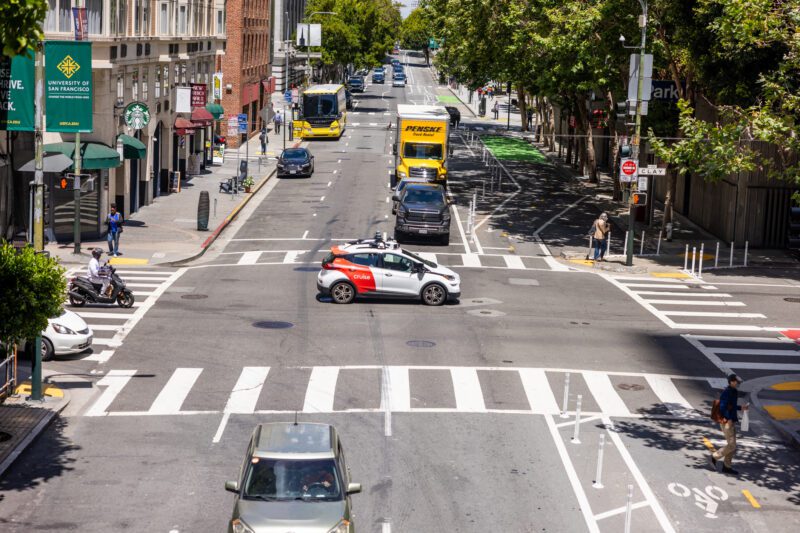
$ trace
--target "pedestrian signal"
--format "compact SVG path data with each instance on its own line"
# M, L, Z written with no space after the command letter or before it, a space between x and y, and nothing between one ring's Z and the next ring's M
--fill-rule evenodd
M636 192L631 195L631 203L634 205L647 205L647 193L640 193Z
M62 176L56 180L56 188L64 190L70 190L74 189L74 178L72 177Z

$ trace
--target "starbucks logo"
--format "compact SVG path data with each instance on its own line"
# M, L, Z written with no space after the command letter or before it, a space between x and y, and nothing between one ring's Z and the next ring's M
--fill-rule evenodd
M135 130L143 129L150 122L150 113L148 108L144 103L138 102L130 103L125 109L124 118L126 125Z

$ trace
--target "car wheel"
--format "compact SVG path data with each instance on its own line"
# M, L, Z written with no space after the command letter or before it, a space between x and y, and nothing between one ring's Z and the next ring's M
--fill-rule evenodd
M434 306L439 306L444 304L447 298L447 291L440 283L431 283L423 288L421 296L422 301L425 305Z
M41 343L41 361L51 361L55 355L54 348L51 342L46 338L42 336Z
M449 246L449 234L446 234L442 236L440 240L441 245L445 246Z
M336 282L331 288L331 295L335 303L340 304L348 304L353 302L355 298L356 292L354 288L350 283L344 282Z

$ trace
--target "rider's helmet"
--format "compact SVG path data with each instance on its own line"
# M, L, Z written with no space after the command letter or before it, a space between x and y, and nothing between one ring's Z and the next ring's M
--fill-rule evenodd
M92 250L92 254L94 258L99 260L102 255L103 251L99 248L95 248Z

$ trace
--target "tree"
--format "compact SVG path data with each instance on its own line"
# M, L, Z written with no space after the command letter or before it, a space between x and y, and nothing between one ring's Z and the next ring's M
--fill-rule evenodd
M12 57L30 48L35 48L44 38L44 33L42 27L48 8L48 0L3 0L0 4L0 43L2 47L2 55Z
M402 21L400 32L400 38L403 48L417 50L427 48L429 38L434 37L429 21L424 9L416 8Z
M8 243L3 242L0 246L0 341L8 348L23 339L34 339L48 326L48 319L60 315L66 292L66 281L63 268L59 265L57 260L42 254L38 254L29 246L18 251Z

